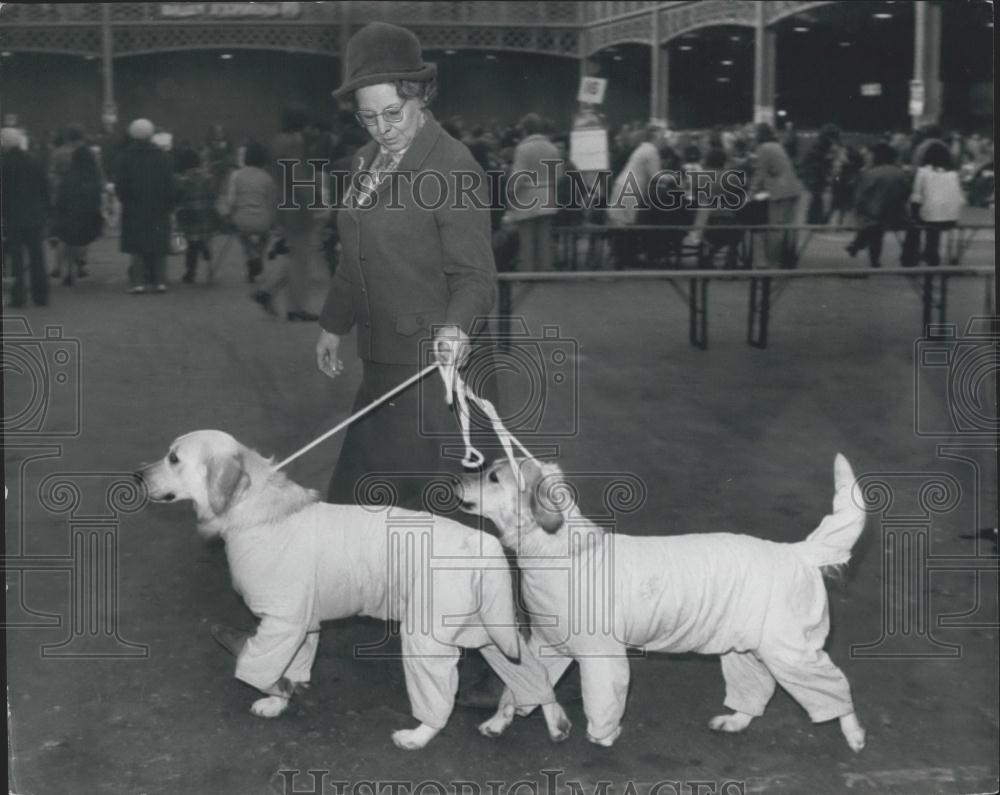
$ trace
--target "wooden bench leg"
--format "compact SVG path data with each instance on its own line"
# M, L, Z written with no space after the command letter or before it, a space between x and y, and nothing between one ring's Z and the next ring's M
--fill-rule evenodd
M767 278L749 279L749 301L747 342L750 346L762 349L767 347L768 328L771 292L771 279Z
M707 294L709 279L693 277L689 281L688 299L689 303L689 340L692 345L702 350L708 349L707 321L707 305L708 301Z

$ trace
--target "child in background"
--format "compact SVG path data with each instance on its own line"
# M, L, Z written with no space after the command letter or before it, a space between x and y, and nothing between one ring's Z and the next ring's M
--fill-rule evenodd
M192 148L186 148L177 153L179 175L178 180L179 202L176 214L177 225L187 240L185 255L185 273L181 280L187 284L194 284L199 254L206 262L211 262L210 242L216 227L214 177L202 161L201 156Z

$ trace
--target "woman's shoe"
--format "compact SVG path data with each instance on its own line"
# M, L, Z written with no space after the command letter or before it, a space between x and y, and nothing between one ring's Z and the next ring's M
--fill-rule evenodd
M134 295L144 294L146 290L145 285L135 285L128 288L127 293Z
M318 321L319 317L317 314L305 311L289 311L286 316L288 321L297 321L314 322Z
M155 292L159 294L163 294L167 292L168 289L166 284L161 283L156 285Z
M251 299L258 304L271 316L277 317L277 312L273 303L273 298L271 294L264 290L259 290L250 295Z

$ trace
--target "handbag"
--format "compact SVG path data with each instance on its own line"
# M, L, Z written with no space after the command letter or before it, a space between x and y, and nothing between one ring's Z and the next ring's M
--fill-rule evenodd
M178 230L172 230L169 242L169 253L172 255L177 255L185 253L188 247L188 242L184 233Z

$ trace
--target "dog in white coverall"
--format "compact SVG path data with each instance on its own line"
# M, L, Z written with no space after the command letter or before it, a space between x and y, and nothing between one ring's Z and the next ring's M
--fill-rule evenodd
M567 738L570 724L555 698L544 667L520 641L515 616L509 566L497 539L440 516L394 509L318 503L316 494L291 482L274 464L221 431L197 431L174 440L165 458L138 471L154 502L194 501L200 533L223 537L233 585L260 622L254 635L216 631L216 638L237 655L236 677L268 695L254 702L251 712L264 718L281 715L294 691L308 683L317 648L321 621L361 615L399 622L405 678L413 716L422 724L414 729L393 732L393 742L401 748L420 749L444 727L453 709L460 647L478 648L503 681L522 715L541 704L551 738L558 741ZM492 720L479 728L484 735L496 736L510 724Z
M829 630L828 600L821 569L846 563L866 520L860 491L848 461L839 454L834 465L835 487L833 510L804 541L788 544L728 533L643 537L607 533L579 513L557 465L520 460L521 480L506 459L496 462L481 476L463 478L457 490L464 509L491 519L500 530L502 544L517 554L524 603L532 615L556 618L534 625L530 644L556 683L574 658L579 663L589 740L609 747L620 735L630 676L627 646L664 652L720 654L726 686L725 705L734 713L713 718L708 726L719 731L739 732L764 710L779 682L817 723L837 718L850 749L861 751L866 735L855 714L848 680L823 649ZM514 713L513 694L505 694L495 719L501 724Z

